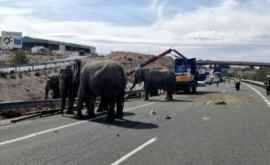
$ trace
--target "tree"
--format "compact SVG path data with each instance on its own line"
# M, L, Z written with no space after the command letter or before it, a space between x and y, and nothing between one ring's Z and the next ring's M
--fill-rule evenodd
M12 63L10 64L25 64L29 62L29 59L24 51L20 50L16 51L14 56L12 58L10 62Z

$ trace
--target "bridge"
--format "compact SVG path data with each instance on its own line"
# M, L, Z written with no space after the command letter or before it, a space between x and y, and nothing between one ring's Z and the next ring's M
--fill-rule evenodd
M225 65L242 66L249 66L253 67L255 66L262 67L270 67L270 62L256 62L240 61L224 61L208 60L198 60L197 63L199 65Z
M249 84L243 83L239 92L235 91L233 82L226 82L217 87L216 85L201 87L198 94L175 94L175 101L169 102L164 101L164 95L153 97L147 102L140 99L128 100L125 104L125 114L123 120L118 120L111 124L107 123L104 113L90 120L78 120L68 115L63 116L58 115L34 119L12 124L5 120L0 127L0 164L6 165L17 164L37 165L46 164L73 164L90 165L149 164L161 165L168 164L173 165L188 164L270 164L269 151L270 145L269 141L270 133L269 129L270 123L270 98L265 95L264 88Z

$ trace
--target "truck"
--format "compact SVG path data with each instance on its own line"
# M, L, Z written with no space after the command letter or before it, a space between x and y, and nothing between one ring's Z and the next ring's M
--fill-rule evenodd
M176 84L176 90L179 91L183 91L186 93L191 93L189 92L196 93L197 91L198 82L197 84L198 79L197 77L198 77L197 67L196 60L195 58L188 59L184 57L179 58L181 57L175 59L175 66Z

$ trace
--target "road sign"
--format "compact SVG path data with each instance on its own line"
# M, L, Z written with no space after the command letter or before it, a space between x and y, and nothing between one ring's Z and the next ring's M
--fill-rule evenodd
M23 41L22 37L22 33L20 32L9 32L3 31L1 37L0 45L2 49L11 49L18 48L18 49L22 48Z

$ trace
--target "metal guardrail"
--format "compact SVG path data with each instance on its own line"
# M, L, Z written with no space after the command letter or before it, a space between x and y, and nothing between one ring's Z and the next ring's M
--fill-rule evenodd
M0 67L0 72L8 73L15 72L35 71L45 70L50 69L52 69L63 66L64 65L68 65L74 62L75 59L66 59L64 60L59 60L44 62L39 63L25 64L18 65L8 64L1 64Z
M54 99L50 100L44 100L28 101L18 101L2 102L0 104L0 111L12 109L25 108L36 108L34 107L38 108L51 106L56 105L60 103L60 99Z
M250 80L246 80L244 79L243 81L243 79L240 81L247 83L255 85L261 87L265 88L265 84L262 82Z
M12 109L27 108L41 108L53 106L58 106L60 103L60 99L51 99L49 100L45 100L27 101L16 101L4 102L0 102L0 111L8 110ZM133 91L127 91L125 97L126 99L133 98L141 97L143 90L135 90Z

